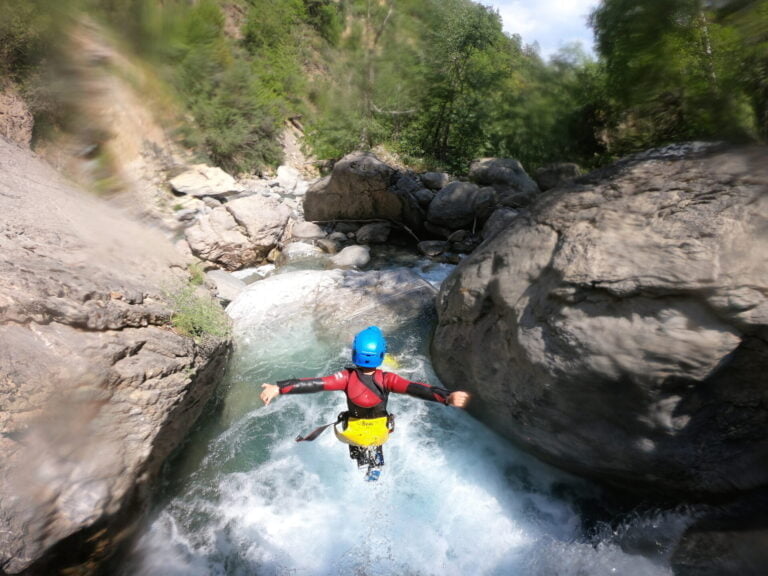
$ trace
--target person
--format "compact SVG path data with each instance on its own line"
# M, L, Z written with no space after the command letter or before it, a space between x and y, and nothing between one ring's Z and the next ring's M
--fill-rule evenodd
M376 326L369 326L354 337L352 349L352 360L354 365L329 376L309 378L282 380L274 384L263 383L260 397L266 406L280 395L310 393L325 391L342 391L346 394L347 409L335 424L342 423L342 430L335 429L339 439L349 444L350 458L357 461L359 467L368 466L366 480L377 480L384 462L382 444L387 440L388 434L393 428L393 417L387 413L388 394L392 392L403 394L460 408L466 408L471 396L465 391L452 391L422 382L410 381L394 373L381 370L379 366L383 363L387 348L386 341L380 328ZM312 434L318 434L326 427L321 427ZM296 440L314 439L310 436Z

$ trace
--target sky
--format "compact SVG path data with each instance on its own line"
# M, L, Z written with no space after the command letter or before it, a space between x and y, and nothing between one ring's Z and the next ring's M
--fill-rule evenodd
M519 34L526 45L538 42L541 55L546 61L563 46L578 41L588 53L593 54L593 34L587 23L588 14L599 4L599 0L479 0L479 3L492 6L498 10L503 20L504 30L511 34Z

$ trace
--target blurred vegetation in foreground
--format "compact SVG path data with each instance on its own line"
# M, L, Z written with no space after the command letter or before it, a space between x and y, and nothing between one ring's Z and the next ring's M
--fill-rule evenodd
M0 0L0 83L17 86L35 113L38 139L52 126L65 130L77 113L77 103L66 97L74 79L67 79L67 35L85 16L111 32L129 52L152 68L179 104L180 138L203 157L232 172L257 172L281 163L280 133L288 118L301 123L314 156L331 161L355 149L386 149L414 168L466 172L472 158L503 155L519 159L530 170L553 161L574 161L590 168L627 153L680 140L764 141L768 136L768 0L603 0L589 19L596 35L598 58L589 57L579 46L566 47L547 62L518 36L505 34L496 10L468 0L55 0Z

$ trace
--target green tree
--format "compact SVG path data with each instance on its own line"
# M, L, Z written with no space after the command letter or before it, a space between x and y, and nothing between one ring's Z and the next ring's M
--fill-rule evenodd
M608 84L617 114L611 136L612 145L618 153L676 140L699 138L739 138L749 134L753 123L744 114L744 94L733 90L733 71L738 68L734 50L728 46L732 39L730 32L717 23L701 0L604 0L592 15L591 22L596 34L598 49L605 63Z

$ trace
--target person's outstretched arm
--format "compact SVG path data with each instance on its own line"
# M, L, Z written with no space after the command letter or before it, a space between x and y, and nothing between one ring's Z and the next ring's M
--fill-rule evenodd
M393 392L406 394L430 401L433 401L460 408L465 408L471 398L470 394L464 391L455 391L451 392L444 388L421 382L410 381L393 373L384 372L384 381L385 387Z
M259 396L266 406L278 396L282 394L292 394L311 393L329 390L342 390L345 388L348 376L345 370L332 375L319 378L292 379L279 381L275 384L266 383L262 384L262 391Z

